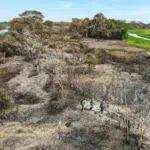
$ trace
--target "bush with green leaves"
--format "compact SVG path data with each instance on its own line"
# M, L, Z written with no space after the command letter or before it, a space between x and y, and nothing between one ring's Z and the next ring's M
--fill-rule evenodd
M21 46L20 44L12 35L8 34L4 37L3 43L16 47Z
M89 53L87 54L86 54L85 58L85 62L88 64L90 69L94 69L95 65L99 63L98 62L97 58L94 54L90 53Z
M78 19L73 19L71 24L70 27L70 31L75 32L77 32L81 34L82 36L87 37L94 38L111 39L116 39L123 40L128 38L127 34L127 30L128 26L124 21L112 19L107 19L103 14L99 13L100 14L96 14L93 19L89 20L91 19L85 18L84 20Z
M7 33L3 36L2 42L0 44L0 48L1 52L5 52L7 56L16 55L20 55L24 54L23 47L24 42L25 44L25 40L22 34L21 34L16 31L12 31Z

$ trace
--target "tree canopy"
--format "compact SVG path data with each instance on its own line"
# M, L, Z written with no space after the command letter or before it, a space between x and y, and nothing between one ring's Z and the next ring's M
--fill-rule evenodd
M9 26L10 25L12 30L17 30L15 31L21 32L24 28L25 27L31 28L30 29L35 31L35 30L37 31L38 30L39 32L42 27L42 23L44 16L42 13L42 12L34 10L28 10L26 11L25 11L20 14L19 13L19 18L15 18L9 22Z
M34 18L38 19L43 20L44 16L42 13L42 12L34 10L29 10L25 11L18 15L22 18Z

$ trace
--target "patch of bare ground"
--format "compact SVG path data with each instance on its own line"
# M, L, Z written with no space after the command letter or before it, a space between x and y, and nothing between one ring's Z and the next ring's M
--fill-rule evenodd
M11 149L19 150L28 149L51 149L51 147L55 142L57 138L58 130L58 126L54 124L48 124L38 125L34 124L28 125L17 123L18 122L10 123L9 122L4 125L5 126L0 126L0 148L3 149L10 149L11 146Z
M88 39L90 38L86 39L86 38L81 41L86 44L91 48L99 49L112 50L119 50L131 52L145 52L145 50L140 48L129 46L127 46L120 41L118 40L106 40L92 39Z

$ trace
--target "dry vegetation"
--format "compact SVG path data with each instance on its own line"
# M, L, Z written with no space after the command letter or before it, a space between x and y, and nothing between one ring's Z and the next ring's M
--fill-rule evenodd
M108 20L101 14L96 15L92 20L86 19L83 20L73 19L72 23L64 22L55 22L47 21L43 22L43 13L35 11L24 11L18 18L14 18L9 24L11 25L11 32L7 33L0 44L2 55L6 53L6 57L0 69L0 109L6 109L10 104L10 96L16 109L10 111L7 115L11 121L21 121L27 123L37 123L37 128L39 123L60 123L58 129L58 138L51 148L54 149L66 148L68 144L71 150L77 148L85 150L93 149L102 147L110 150L114 149L119 150L126 147L140 150L143 145L143 139L144 135L142 126L144 123L140 122L141 133L135 133L132 129L139 130L134 127L134 121L138 122L142 118L146 118L147 110L144 103L142 109L138 103L147 99L148 93L147 86L139 76L139 72L132 70L130 74L129 69L125 70L126 65L133 70L135 64L138 69L142 60L149 62L143 57L144 50L134 48L131 52L129 48L119 44L122 42L118 41L87 39L83 37L122 39L122 31L124 36L124 29L120 30L119 29L121 22L117 27L115 20ZM82 117L78 107L79 100L86 97L87 99L96 98L96 108L93 112L85 111ZM107 113L99 114L99 104L101 100L106 102ZM22 57L22 65L8 63L10 58L14 61L18 61L13 56ZM99 34L97 31L101 23L101 29ZM37 139L38 143L44 138L38 135L42 139ZM116 35L112 30L119 30ZM41 133L47 135L48 130ZM135 93L136 101L133 93ZM145 119L145 123L149 120ZM38 145L38 148L43 147ZM41 129L37 131L42 132ZM28 139L26 135L24 138ZM77 140L78 137L81 141ZM13 148L16 146L14 143ZM82 30L83 28L88 30ZM61 128L61 123L63 124ZM49 145L50 143L45 143Z

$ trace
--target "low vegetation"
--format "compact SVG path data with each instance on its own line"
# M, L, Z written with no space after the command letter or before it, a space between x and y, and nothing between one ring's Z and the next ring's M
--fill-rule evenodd
M144 49L150 50L150 41L148 40L146 40L134 37L130 36L128 36L128 40L125 42L129 45L134 46L141 48L145 48Z
M128 40L125 42L129 45L136 46L136 47L143 48L147 50L150 50L150 40L142 39L143 38L134 37L130 35L128 35ZM141 37L150 39L150 29L133 29L131 30L132 29L128 30L129 33L134 34L135 34Z
M0 117L2 114L3 116L2 111L8 107L9 105L8 92L6 88L0 88Z
M150 29L135 29L127 31L130 33L137 34L139 36L146 38L150 38Z
M0 30L2 30L6 28L2 25L0 25Z

